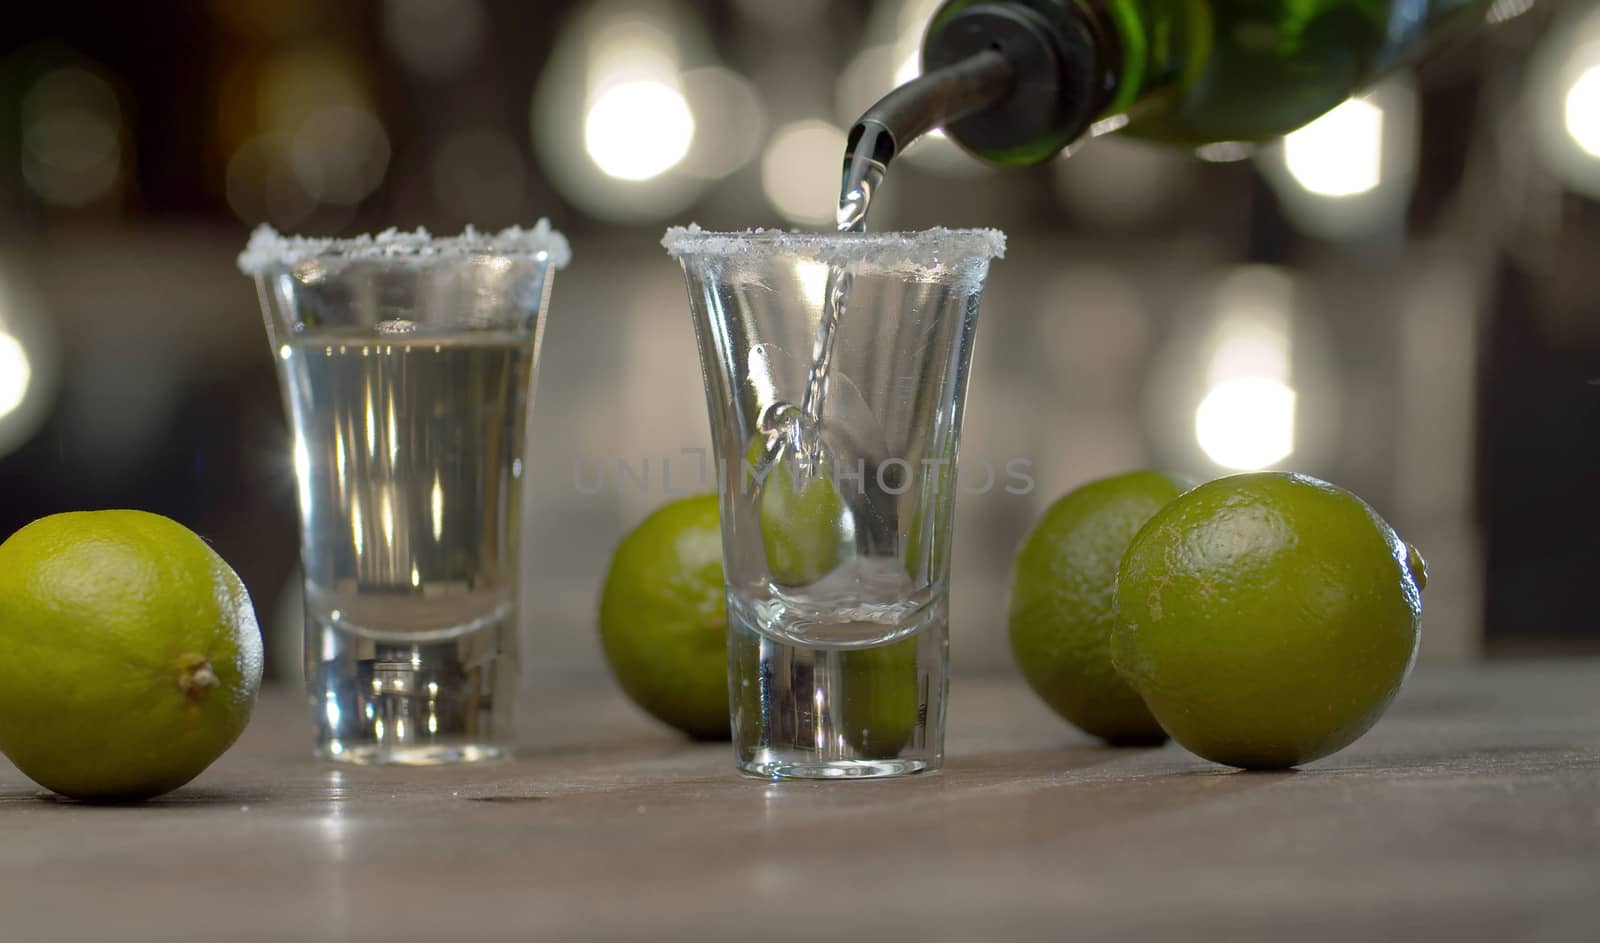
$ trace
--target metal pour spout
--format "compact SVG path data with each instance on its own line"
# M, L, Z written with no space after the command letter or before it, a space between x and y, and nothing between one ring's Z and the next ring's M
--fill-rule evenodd
M939 126L975 113L1009 96L1016 76L1010 61L997 50L987 49L925 74L891 91L865 112L849 132L837 222L839 231L859 231L864 227L866 207L889 162L918 137Z

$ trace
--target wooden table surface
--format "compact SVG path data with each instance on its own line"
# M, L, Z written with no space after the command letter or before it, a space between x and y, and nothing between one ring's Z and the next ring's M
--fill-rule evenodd
M636 713L612 688L526 691L521 758L489 766L427 770L340 768L308 757L309 709L288 690L267 691L242 742L191 786L144 806L92 807L51 799L0 761L0 942L65 941L445 940L959 939L1141 940L1600 939L1600 660L1572 660L1418 672L1388 716L1356 746L1295 773L1237 773L1192 757L1176 747L1122 751L1092 745L1056 720L1015 679L958 680L952 693L948 764L942 773L889 782L768 784L735 776L726 745L690 745Z

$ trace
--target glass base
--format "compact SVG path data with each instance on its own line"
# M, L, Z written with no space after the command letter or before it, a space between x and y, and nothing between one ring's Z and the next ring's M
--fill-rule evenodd
M346 747L342 742L335 740L321 746L316 751L317 758L356 765L431 766L490 762L510 758L512 750L497 746L476 744L444 745L392 748L364 745Z
M910 775L940 769L943 758L948 626L943 599L925 609L920 624L909 635L886 645L863 648L810 647L771 638L740 621L738 607L729 606L730 691L735 762L741 774L766 779L867 779Z
M748 777L773 780L792 779L868 779L904 776L924 772L936 772L938 768L918 759L870 761L816 761L804 758L781 759L775 757L738 763L739 772Z
M357 764L426 766L490 761L510 755L513 699L518 680L514 620L508 617L452 638L411 641L400 635L378 640L312 619L307 622L306 668L309 690L317 724L316 754L324 759Z

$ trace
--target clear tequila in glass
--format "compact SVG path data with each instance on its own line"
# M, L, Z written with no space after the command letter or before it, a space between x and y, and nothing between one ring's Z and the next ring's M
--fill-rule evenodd
M290 421L301 517L306 619L305 670L318 728L317 750L326 757L357 762L434 763L494 758L507 749L517 677L517 559L524 432L551 272L568 257L564 239L544 227L438 240L419 233L357 240L288 240L260 231L240 261L257 279Z

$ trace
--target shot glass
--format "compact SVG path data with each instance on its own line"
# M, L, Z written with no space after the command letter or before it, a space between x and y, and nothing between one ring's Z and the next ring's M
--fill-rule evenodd
M702 363L717 469L725 563L732 733L739 771L762 778L856 778L894 776L936 769L942 765L948 665L948 585L957 452L974 331L989 261L1004 253L1000 232L939 230L910 234L711 233L692 228L669 230L662 243L684 268Z
M255 280L289 421L300 516L305 608L304 662L320 757L349 762L425 765L493 759L508 751L517 681L517 573L525 428L553 271L570 258L566 240L542 221L533 229L435 239L423 231L334 240L281 237L264 226L255 233L238 261Z

